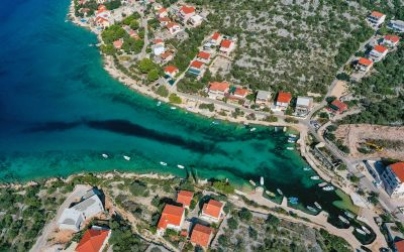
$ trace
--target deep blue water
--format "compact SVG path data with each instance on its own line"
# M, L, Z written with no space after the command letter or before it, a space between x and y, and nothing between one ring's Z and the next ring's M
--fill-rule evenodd
M111 78L102 67L102 60L97 48L88 45L97 43L95 35L66 21L69 1L37 0L15 1L6 0L0 10L0 181L20 181L55 176L65 176L82 171L105 171L114 169L141 172L164 172L184 175L185 171L176 168L177 163L193 168L200 176L226 178L239 184L252 179L258 182L260 176L265 176L265 186L274 192L279 187L287 196L297 196L304 205L319 201L325 209L335 210L331 203L339 198L333 193L323 193L310 178L315 173L302 171L302 167L306 165L296 152L286 150L287 136L280 130L276 132L274 128L259 127L255 132L251 132L242 125L222 123L218 125L212 125L210 120L178 110L170 110L168 105L156 106L156 101L137 94ZM167 167L159 166L160 160L169 163ZM103 159L101 153L108 153L109 159ZM131 161L124 160L123 155L131 156Z

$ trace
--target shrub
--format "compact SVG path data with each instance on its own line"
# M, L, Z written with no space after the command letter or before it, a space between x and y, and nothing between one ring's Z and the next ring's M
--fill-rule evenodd
M163 97L167 97L169 95L169 91L168 90L165 86L161 85L160 85L155 92L157 92L155 93Z
M182 102L181 98L177 95L173 93L171 94L170 94L169 98L169 102L175 104L181 104Z

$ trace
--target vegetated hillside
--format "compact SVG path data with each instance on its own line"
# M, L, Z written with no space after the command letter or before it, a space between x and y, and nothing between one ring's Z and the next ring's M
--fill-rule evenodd
M211 0L189 0L188 2L205 6L213 12L208 16L209 24L224 34L237 37L238 43L235 58L230 71L226 77L232 81L256 89L288 90L298 94L305 94L309 91L324 94L331 82L338 68L343 65L358 48L361 41L365 41L374 33L365 23L366 11L360 8L357 3L338 0L303 1L295 0L284 0L280 1L270 0L241 0L237 1L225 0L221 1Z

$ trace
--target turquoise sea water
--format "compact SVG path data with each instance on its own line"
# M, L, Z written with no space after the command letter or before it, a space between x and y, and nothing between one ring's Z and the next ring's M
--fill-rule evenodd
M156 101L135 93L113 79L104 71L98 49L89 45L97 43L95 35L66 21L69 1L27 0L23 1L6 1L0 10L0 39L1 43L0 56L0 181L4 182L29 180L58 176L65 176L82 171L95 172L117 170L126 171L172 173L183 176L186 172L177 168L177 163L193 169L202 178L228 178L232 183L242 184L251 179L258 183L260 176L264 176L266 188L274 192L278 187L288 196L296 196L303 205L312 205L316 200L332 214L340 211L331 203L339 198L334 192L322 192L310 178L314 173L301 170L306 164L295 151L286 150L287 138L283 130L258 126L256 131L251 132L242 125L223 123L214 126L211 120L178 110L171 110L168 105L156 106ZM123 155L131 156L131 161L124 160ZM160 166L159 161L168 163L167 167ZM108 159L102 158L102 153L108 154Z

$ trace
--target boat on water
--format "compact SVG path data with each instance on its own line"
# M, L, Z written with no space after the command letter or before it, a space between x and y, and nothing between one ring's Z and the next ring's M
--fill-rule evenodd
M283 128L284 133L285 132L287 131L287 127L285 125Z
M182 165L178 164L177 166L179 169L183 169L186 168Z
M295 141L293 140L288 140L288 143L295 143Z
M319 211L317 209L311 206L306 206L306 208L310 211L314 213L317 213Z
M289 200L289 203L293 205L297 205L298 203L298 198L296 197L289 197L288 202Z
M172 110L175 110L177 108L173 106L169 108Z
M298 136L294 134L289 134L289 138L290 137L296 138Z
M361 228L366 232L364 233L371 234L370 230L365 227L366 226L361 226Z
M264 177L261 176L260 179L260 185L263 186L264 184Z
M356 228L355 227L355 231L359 233L359 234L366 235L366 234L362 229Z
M279 188L275 189L277 190L278 194L283 195L283 193Z
M251 132L255 131L257 129L255 128L251 128L250 131Z
M275 197L276 195L272 192L268 190L266 190L265 193L271 197Z
M287 150L294 150L294 147L287 147Z
M345 211L344 214L348 217L352 219L356 218L354 217L356 216L352 213L348 211Z
M308 171L312 170L311 167L305 167L304 166L303 171Z
M160 165L165 166L167 166L167 163L162 161L160 161Z
M253 180L249 180L249 182L251 185L255 187L256 185L256 184Z
M330 186L323 187L323 190L326 191L332 191L336 189L334 187L330 185Z
M338 217L340 221L345 222L343 223L349 224L349 221L345 218L343 216L339 215Z
M158 101L156 105L159 106L161 105L161 101Z
M318 176L311 176L310 179L313 180L318 180L321 178Z
M216 121L212 121L212 124L217 125L220 123Z
M130 161L131 158L129 156L123 155L123 157L125 160Z
M104 153L102 155L103 158L108 158L108 155Z
M327 185L329 183L325 182L323 182L318 185L319 187L323 187Z
M314 204L317 208L321 210L322 209L321 205L317 202L314 202Z

